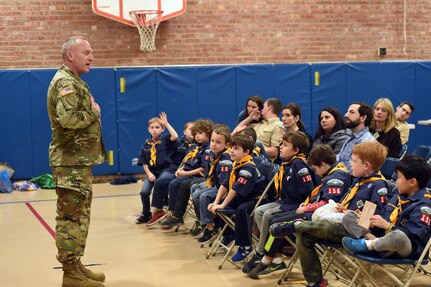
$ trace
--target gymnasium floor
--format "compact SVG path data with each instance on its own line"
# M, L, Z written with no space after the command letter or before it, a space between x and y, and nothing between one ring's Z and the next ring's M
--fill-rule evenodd
M218 270L217 266L221 258L221 254L206 260L205 255L208 248L200 248L194 239L182 228L177 234L172 231L161 231L158 227L148 228L134 223L134 217L140 210L140 200L138 194L142 183L124 185L94 184L94 197L92 211L92 221L87 244L86 254L83 258L83 264L98 264L92 269L104 271L107 277L106 286L115 287L212 286L222 287L239 286L277 286L277 279L253 280L247 278L233 265L226 263L222 270ZM61 286L62 272L59 263L55 260L56 251L54 239L56 196L54 190L40 190L31 192L23 192L15 191L10 194L0 194L0 286L9 287L31 286L36 287ZM289 283L288 286L304 286L301 273L296 268L292 278L299 281ZM431 277L422 277L415 280L411 286L430 286ZM345 286L329 276L331 286Z

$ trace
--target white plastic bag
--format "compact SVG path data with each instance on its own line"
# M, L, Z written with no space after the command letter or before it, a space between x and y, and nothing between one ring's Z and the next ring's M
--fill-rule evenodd
M337 223L341 223L344 216L344 213L340 213L336 208L337 204L333 200L329 200L328 204L322 206L315 210L313 214L312 215L312 221L328 221Z

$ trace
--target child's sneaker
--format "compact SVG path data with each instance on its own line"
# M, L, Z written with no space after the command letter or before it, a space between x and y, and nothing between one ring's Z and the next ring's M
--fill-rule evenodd
M204 227L201 225L199 221L195 221L195 223L194 228L190 231L191 235L195 237L196 236L197 236L203 232L204 231Z
M365 242L365 238L360 239L356 239L348 237L343 237L342 242L343 245L349 252L354 253L369 253L370 251L367 246Z
M163 210L159 211L161 212L154 212L151 218L146 224L147 226L151 226L158 222L159 222L164 218L166 217L166 212Z
M136 224L141 224L146 223L150 220L152 216L151 212L149 213L145 213L141 214L139 218L136 219Z
M184 224L184 222L182 218L178 218L174 216L170 216L172 217L168 217L166 220L159 222L161 226L166 227L170 227L179 226Z
M250 260L246 263L244 265L242 268L242 272L245 274L249 274L251 271L252 270L259 264L263 257L264 256L256 252Z
M283 273L287 268L287 267L284 262L282 262L278 264L276 263L271 263L270 265L266 266L267 267L256 274L251 272L250 271L249 277L253 279L266 278L264 277L274 276Z
M203 236L196 241L201 244L206 244L210 242L217 236L218 232L218 230L216 229L211 230L205 229Z
M244 246L240 246L235 254L231 257L231 261L235 263L240 262L247 258L249 254L253 251L253 248L251 247L250 246L247 250Z

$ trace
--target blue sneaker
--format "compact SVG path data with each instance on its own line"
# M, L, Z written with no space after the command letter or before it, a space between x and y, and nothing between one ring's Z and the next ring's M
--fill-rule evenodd
M247 258L253 250L252 246L247 249L244 248L246 247L240 246L235 254L231 257L231 261L235 263L240 262Z
M365 240L364 238L360 239L356 239L348 237L343 237L342 242L343 245L349 252L354 253L369 253L370 251L366 245Z

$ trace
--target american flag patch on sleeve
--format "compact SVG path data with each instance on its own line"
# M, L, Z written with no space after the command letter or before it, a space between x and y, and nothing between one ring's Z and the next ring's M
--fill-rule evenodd
M64 96L73 92L73 89L69 87L68 87L66 89L65 87L62 91L61 89L60 93L63 97Z

